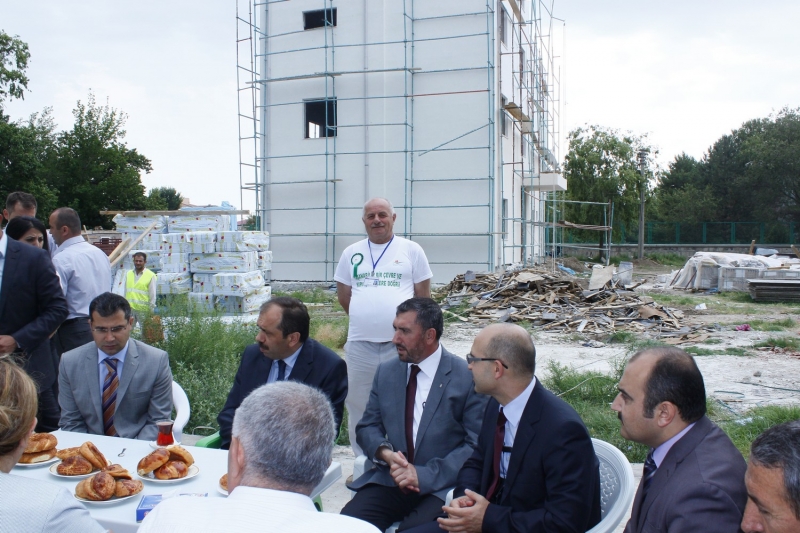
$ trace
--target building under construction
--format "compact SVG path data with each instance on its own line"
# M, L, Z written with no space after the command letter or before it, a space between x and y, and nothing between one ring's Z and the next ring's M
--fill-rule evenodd
M559 65L553 49L554 35L553 1L523 0L270 0L238 0L237 24L241 183L244 204L254 195L258 223L271 234L274 280L330 281L343 248L365 236L361 215L364 202L374 196L388 197L396 209L395 233L419 242L427 254L436 282L443 282L466 270L488 271L504 265L538 261L549 252L545 239L548 198L567 187L559 168Z

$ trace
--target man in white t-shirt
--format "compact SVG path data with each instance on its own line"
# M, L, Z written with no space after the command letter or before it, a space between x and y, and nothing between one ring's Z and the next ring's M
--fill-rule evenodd
M348 377L348 394L345 404L347 409L350 441L356 456L361 455L361 449L356 443L355 429L365 410L375 373L379 364L397 356L397 352L392 342L394 332L392 324L399 304L413 297L430 297L430 283L432 273L423 249L415 242L394 235L393 230L396 215L390 202L383 198L373 198L364 205L362 220L369 238L357 242L345 249L338 264L334 278L337 283L338 300L350 318L348 336L345 348Z

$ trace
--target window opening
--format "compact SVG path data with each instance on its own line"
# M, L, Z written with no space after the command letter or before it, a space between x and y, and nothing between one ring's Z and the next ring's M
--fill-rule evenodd
M500 120L500 124L501 132L503 136L508 136L508 119L507 114L505 110L505 107L507 103L507 99L501 95L501 107L502 105Z
M335 98L334 99L305 101L305 138L318 138L333 137L337 135L337 118L336 114L337 106L337 102Z
M304 26L304 30L308 30L328 26L337 26L337 8L329 8L326 9L303 12Z

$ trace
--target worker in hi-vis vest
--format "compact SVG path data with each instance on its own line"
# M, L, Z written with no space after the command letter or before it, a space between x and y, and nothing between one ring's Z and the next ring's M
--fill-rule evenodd
M156 303L156 275L150 270L145 267L147 257L145 253L141 252L136 252L133 257L134 269L127 272L124 279L122 291L131 306L132 310L138 319L154 310Z

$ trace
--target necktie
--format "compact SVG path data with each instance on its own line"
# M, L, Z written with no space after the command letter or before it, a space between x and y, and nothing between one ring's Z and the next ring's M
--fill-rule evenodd
M108 372L103 384L102 403L104 430L105 435L110 436L116 436L117 434L114 424L114 417L116 405L117 390L119 383L117 369L118 360L114 358L107 358L102 361L105 363Z
M648 454L645 461L643 469L643 475L642 479L643 487L642 500L645 498L653 477L657 470L657 467L654 460L653 455L653 449Z
M284 360L280 360L277 362L278 366L278 375L276 381L283 381L285 380L285 376L286 364Z
M493 458L493 474L492 481L486 495L487 500L492 501L500 481L500 464L504 442L506 417L501 407L498 415L494 437Z
M414 453L414 447L413 424L415 400L417 388L417 375L420 370L419 366L412 364L410 370L410 375L406 390L405 417L406 442L408 458L408 463L413 463Z

